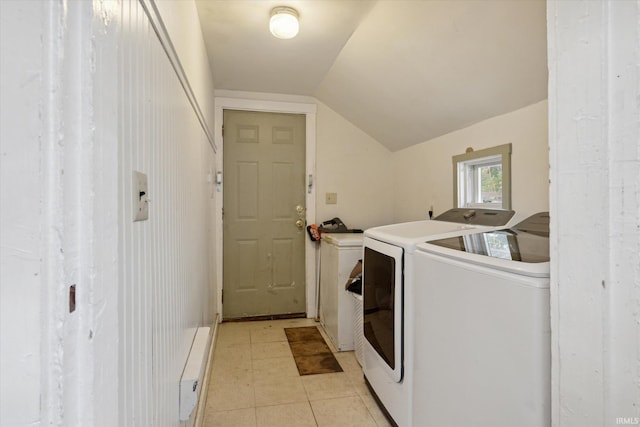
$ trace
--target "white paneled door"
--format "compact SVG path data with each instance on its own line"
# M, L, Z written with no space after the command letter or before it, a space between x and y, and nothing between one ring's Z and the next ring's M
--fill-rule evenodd
M223 237L224 243L223 288L223 315L224 319L298 313L305 312L305 128L305 115L224 110L224 160Z

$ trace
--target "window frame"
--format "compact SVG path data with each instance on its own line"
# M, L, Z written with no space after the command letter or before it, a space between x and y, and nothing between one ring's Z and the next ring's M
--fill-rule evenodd
M467 207L511 210L511 161L512 143L505 144L476 151L471 151L458 155L452 156L453 168L453 201L454 207L462 208ZM476 181L469 177L468 170L472 167L475 169L479 166L489 165L499 163L502 165L502 202L500 207L497 207L495 203L478 203L474 202L468 205L463 202L469 199L470 191L476 191L469 188ZM465 175L463 179L459 179L462 174Z

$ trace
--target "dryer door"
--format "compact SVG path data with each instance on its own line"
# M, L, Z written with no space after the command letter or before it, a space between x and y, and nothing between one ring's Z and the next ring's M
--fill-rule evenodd
M379 363L395 382L400 382L402 378L402 322L403 292L403 252L402 248L365 237L365 243L363 269L363 329L365 340L365 351L374 352Z

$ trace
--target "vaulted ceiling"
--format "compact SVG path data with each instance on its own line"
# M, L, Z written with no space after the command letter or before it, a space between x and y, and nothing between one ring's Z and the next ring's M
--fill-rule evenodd
M249 91L314 96L393 151L407 147L542 100L547 98L546 0L196 0L216 89ZM268 23L271 9L277 6L291 6L300 13L300 34L290 41L277 39L269 34Z

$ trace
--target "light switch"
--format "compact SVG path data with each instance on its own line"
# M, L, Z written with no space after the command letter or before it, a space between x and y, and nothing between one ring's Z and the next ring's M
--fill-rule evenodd
M328 204L337 204L337 193L326 193L326 198L325 203Z
M137 171L133 171L133 184L132 188L133 192L132 196L133 206L133 221L142 221L148 219L148 207L149 201L148 192L147 175Z

